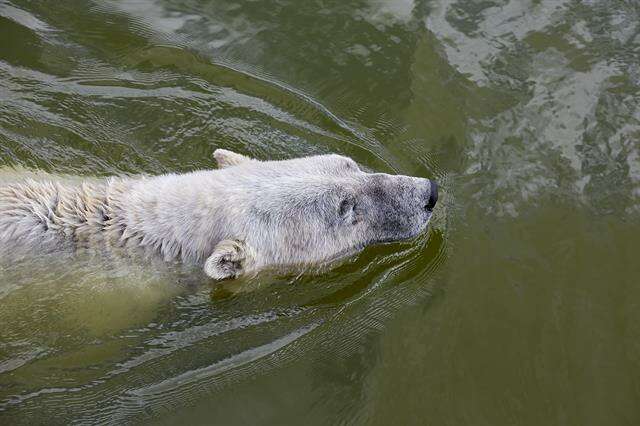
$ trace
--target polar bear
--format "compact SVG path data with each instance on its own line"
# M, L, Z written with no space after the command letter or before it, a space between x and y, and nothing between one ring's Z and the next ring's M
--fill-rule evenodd
M261 161L218 148L214 153L219 169L155 176L112 177L108 179L78 182L55 179L31 179L0 186L0 247L9 248L19 245L32 250L56 249L65 244L73 248L97 246L109 248L125 248L160 254L165 259L201 264L209 278L222 280L255 273L266 268L283 268L326 264L354 253L371 244L409 239L425 231L438 197L437 183L425 178L364 172L352 158L335 154L319 155L279 161Z

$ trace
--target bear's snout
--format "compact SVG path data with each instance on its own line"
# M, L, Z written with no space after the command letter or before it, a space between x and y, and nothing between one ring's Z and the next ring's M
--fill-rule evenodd
M427 203L425 207L427 211L432 211L436 204L438 199L438 185L435 181L431 180L429 180L430 184L430 194Z

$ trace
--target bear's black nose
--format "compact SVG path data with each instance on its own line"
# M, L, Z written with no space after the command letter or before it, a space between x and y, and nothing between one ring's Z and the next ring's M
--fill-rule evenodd
M436 182L432 180L428 180L430 181L430 194L426 207L427 210L432 211L435 206L438 199L438 186Z

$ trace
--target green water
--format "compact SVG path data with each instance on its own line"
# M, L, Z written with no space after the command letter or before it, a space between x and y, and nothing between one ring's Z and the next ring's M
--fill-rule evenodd
M31 256L3 265L0 274L0 424L224 424L640 425L640 5L637 1L487 0L238 1L157 0L29 2L0 0L0 176L30 173L26 169L81 176L182 171L213 166L212 151L219 146L268 160L329 152L347 154L371 169L438 179L442 189L430 232L413 242L372 247L332 271L312 276L259 278L215 286L196 272L168 265L91 257Z

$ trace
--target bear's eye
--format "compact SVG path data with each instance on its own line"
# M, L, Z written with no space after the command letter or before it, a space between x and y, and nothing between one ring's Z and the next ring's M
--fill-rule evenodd
M355 204L352 199L347 198L342 200L339 205L339 212L340 216L346 216L352 212Z
M347 220L353 224L357 223L357 216L355 211L356 207L355 199L351 198L345 198L340 202L339 207L339 214L343 219Z

